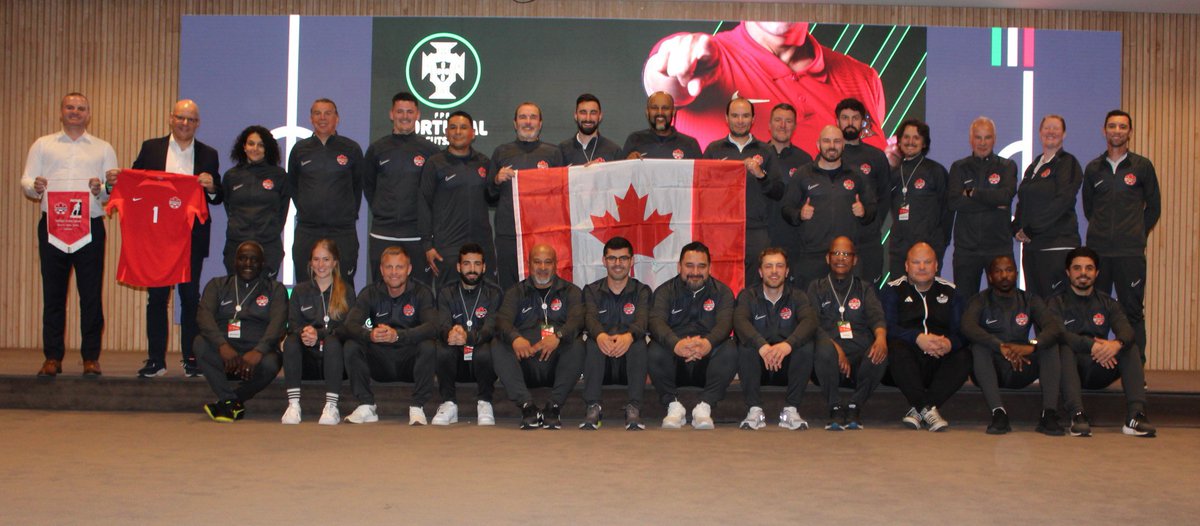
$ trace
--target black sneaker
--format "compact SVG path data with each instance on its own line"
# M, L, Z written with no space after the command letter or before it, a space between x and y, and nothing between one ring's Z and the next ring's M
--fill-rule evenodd
M154 360L145 360L142 368L138 370L137 375L140 378L152 378L165 375L167 371L165 364Z
M523 430L531 430L540 428L542 422L541 415L534 404L530 402L526 402L521 408L522 414L522 420L520 428Z
M847 422L845 427L849 430L860 430L864 428L860 418L860 411L858 405L853 403L848 405L848 413Z
M1011 429L1009 418L1006 412L1003 408L997 408L992 411L992 420L986 430L986 433L996 435L1008 433Z
M181 361L185 377L191 378L200 377L202 374L195 359L191 360L185 360Z
M215 402L204 405L204 411L213 421L225 423L233 422L235 420L235 416L230 412L230 406L228 402Z
M1063 436L1065 432L1058 420L1056 410L1051 409L1044 410L1037 426L1036 431L1049 436Z
M235 421L242 420L245 415L245 408L242 402L235 400L231 401L226 401L227 409L229 413Z
M579 425L580 429L589 430L595 430L602 426L602 410L600 404L596 403L592 403L587 406L585 420Z
M543 414L542 423L542 427L546 429L560 429L562 425L560 417L561 407L557 404L553 404L547 401Z
M644 430L645 426L640 417L640 408L630 405L625 406L625 415L626 429L630 431L637 431Z
M1156 428L1150 424L1146 416L1142 412L1138 412L1126 422L1121 431L1127 435L1150 438L1156 437Z
M1091 437L1091 432L1090 421L1086 414L1082 412L1078 412L1072 417L1069 431L1070 436L1082 437Z
M844 409L839 405L832 408L831 407L829 419L825 427L826 430L835 431L841 431L845 429L846 425L846 414Z

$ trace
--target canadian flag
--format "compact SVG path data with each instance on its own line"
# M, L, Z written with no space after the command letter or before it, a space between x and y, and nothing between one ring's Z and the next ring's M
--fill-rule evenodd
M744 286L745 214L746 169L742 161L689 160L654 160L646 159L598 163L593 165L519 171L512 184L520 275L527 276L527 255L533 246L543 242L556 248L559 275L582 287L607 275L602 262L604 242L615 236L626 237L634 247L633 275L652 288L676 276L681 248L696 239L710 248L712 275L736 291Z

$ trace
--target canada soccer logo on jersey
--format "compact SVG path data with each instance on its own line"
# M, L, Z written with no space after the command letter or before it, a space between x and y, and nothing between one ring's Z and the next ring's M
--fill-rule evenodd
M684 152L680 149L675 149L672 153L673 158L678 160L679 159L683 159L684 155Z
M851 298L848 302L848 307L852 310L857 310L861 307L861 303L860 299L856 298Z
M544 160L540 160L536 165L538 169L544 169L549 167L549 166L548 162Z
M627 315L630 315L634 314L635 310L635 305L631 303L626 303L623 308L623 312Z
M488 311L485 307L477 307L474 312L474 316L479 319L483 319L487 315Z
M486 177L486 169L483 167L481 167L477 170L479 177L484 178Z
M413 159L413 164L418 167L422 167L423 166L425 162L425 158L421 155L416 155Z
M1094 325L1099 326L1103 326L1105 322L1105 318L1103 313L1095 313L1092 319Z
M261 295L256 298L256 304L260 307L265 307L269 304L269 299L266 295Z
M553 299L550 304L550 309L553 311L557 311L561 310L563 304L561 300L557 298Z
M339 164L340 165L344 166L348 164L348 157L344 155L338 155L336 159Z
M923 179L919 178L915 180L914 184L914 188L919 190L924 188L925 186L925 182Z
M410 304L406 304L403 308L403 312L405 316L410 317L414 315L415 313L415 308Z
M999 184L999 183L1001 179L998 173L993 173L989 175L988 180L990 184L994 185Z
M1051 171L1049 168L1044 168L1039 175L1042 178L1046 178L1050 175Z
M798 169L794 167L790 169L789 170L788 174L789 178L794 176Z
M270 190L274 189L274 184L272 180L270 179L266 179L262 181L262 188L269 191Z
M1027 314L1023 313L1018 313L1015 318L1016 325L1024 327L1028 324L1028 318Z
M703 304L703 309L706 311L713 311L715 308L715 301L711 299L707 299Z
M779 315L782 320L789 320L792 316L792 311L789 307L785 307L779 311Z
M182 205L182 201L178 197L174 196L168 200L168 204L171 209L179 209Z
M1137 177L1133 174L1128 174L1124 177L1124 181L1127 186L1134 186L1137 181Z
M861 173L864 175L870 175L871 171L871 166L867 163L863 163L859 168Z
M855 186L855 182L851 179L847 179L843 181L843 185L846 190L850 190L850 191L854 190Z

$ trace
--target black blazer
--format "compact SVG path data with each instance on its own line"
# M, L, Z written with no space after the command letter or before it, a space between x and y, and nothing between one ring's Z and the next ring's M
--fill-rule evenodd
M219 158L217 151L211 147L194 139L195 154L194 159L194 174L208 173L213 177L216 193L211 196L205 193L207 204L216 205L223 203L223 191L220 179ZM150 139L143 142L141 149L132 166L133 169L153 170L164 171L169 145L169 135L159 138ZM201 223L197 220L192 229L192 249L195 255L207 257L209 253L211 222Z

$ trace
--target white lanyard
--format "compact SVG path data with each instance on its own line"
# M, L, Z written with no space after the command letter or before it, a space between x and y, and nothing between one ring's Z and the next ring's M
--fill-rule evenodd
M834 285L829 275L827 275L827 280L830 284L831 290L839 307L839 318L844 321L845 304L850 297L855 277L851 276L845 300L839 298Z
M257 281L249 290L246 298L240 298L239 289L236 276L235 278L234 284L235 292L235 299L236 303L235 308L235 314L233 318L235 321L243 308L243 304L250 296L257 287L259 283Z
M908 183L915 175L920 166L923 162L925 158L923 155L910 173L905 179L903 167L903 161L900 166L900 171L902 187L901 186L902 196L906 198L908 191Z
M323 320L327 328L330 321L330 317L328 313L327 304L324 291L320 290L320 286L318 285L318 290L321 301L322 307L323 316ZM328 289L331 296L332 293L332 282Z
M465 325L469 332L473 325L473 314L478 304L480 296L482 296L482 289L477 290L478 293L474 301L474 304L470 310L467 310L465 299L462 292L463 289L461 285L458 289L459 296L464 310L464 315L466 319Z

